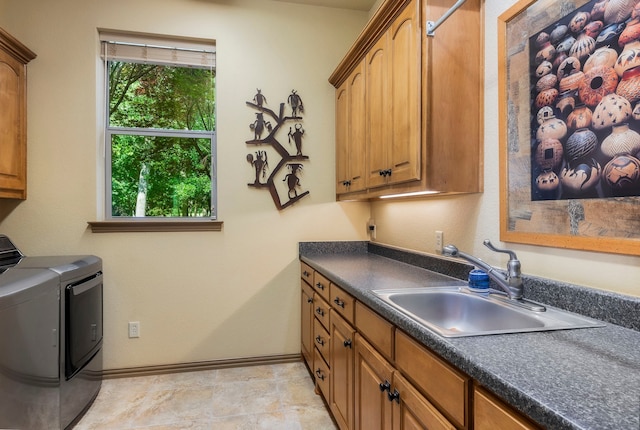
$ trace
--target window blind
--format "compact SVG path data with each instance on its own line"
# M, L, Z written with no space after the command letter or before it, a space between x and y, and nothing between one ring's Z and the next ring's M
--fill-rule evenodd
M216 57L215 46L215 41L211 40L182 38L174 39L163 38L159 36L133 33L124 33L102 30L99 34L102 46L101 53L102 58L108 60L193 67L204 68L215 68Z

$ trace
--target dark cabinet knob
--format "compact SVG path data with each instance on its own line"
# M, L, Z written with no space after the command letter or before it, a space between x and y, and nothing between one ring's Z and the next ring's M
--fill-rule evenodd
M396 401L399 405L400 401L400 394L397 390L395 388L393 394L389 389L388 396L389 401Z
M325 343L323 339L318 335L315 339L318 344L322 346L324 346Z
M308 298L307 301L307 303L313 303L313 298Z
M385 380L384 383L380 383L379 386L381 392L390 391L391 385L390 387L390 382L387 380Z
M344 347L352 348L352 340L350 339L346 339L343 343Z
M334 303L338 306L343 308L344 310L345 306L345 302L339 299L339 297L337 297L334 299Z
M319 282L317 284L316 282L316 287L321 290L324 290L325 286L324 288L324 285Z
M325 379L325 375L322 373L320 368L318 368L315 372L316 376L321 380L323 380Z
M325 314L324 310L322 308L318 307L317 309L316 307L316 313L321 316L323 317Z

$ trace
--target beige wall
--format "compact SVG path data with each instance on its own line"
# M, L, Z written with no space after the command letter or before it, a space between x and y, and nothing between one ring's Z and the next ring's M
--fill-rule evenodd
M484 238L490 238L495 245L507 247L516 251L526 273L600 289L620 292L640 297L640 258L634 257L499 242L498 121L497 111L498 95L497 18L516 1L487 0L485 4L485 149L485 190L483 194L464 196L434 198L427 200L399 202L379 202L372 204L372 216L377 224L377 241L404 248L434 253L435 242L434 233L437 229L444 231L445 243L454 243L462 250L476 255L495 266L506 268L505 255L493 253L481 245Z
M402 202L352 203L337 204L334 200L334 146L333 89L326 80L370 16L366 13L258 0L102 0L14 1L0 0L0 26L16 36L39 55L29 66L29 199L22 203L0 200L0 231L9 235L28 255L93 253L103 257L105 269L105 368L175 363L299 352L299 292L297 242L311 240L365 240L364 226L371 212L378 225L378 242L433 253L435 229L445 231L445 242L452 242L497 266L504 267L504 259L485 250L481 243L487 237L499 244L498 195L497 53L496 18L514 1L488 0L486 6L485 190L484 194ZM96 27L210 38L218 40L219 124L218 152L220 216L225 223L222 233L93 234L86 229L86 221L96 219L100 191L96 171L100 150L96 80L98 75ZM312 193L292 207L278 213L268 193L246 187L253 175L246 161L248 129L253 113L244 103L252 98L256 87L261 87L270 102L282 101L294 87L305 101L305 151L311 156L302 180ZM516 250L527 273L640 296L640 258L512 244L504 244ZM141 321L141 339L127 339L127 321Z
M335 204L334 165L334 91L327 79L367 20L367 13L259 0L93 0L25 0L1 3L0 25L39 55L29 66L28 127L28 199L21 203L0 201L0 231L9 235L27 255L96 253L105 260L105 368L117 368L299 352L299 287L298 242L308 240L364 240L369 204ZM100 188L96 172L100 151L97 78L100 74L97 47L97 27L217 39L218 56L218 168L220 217L224 222L224 232L188 233L92 234L85 222L97 219ZM305 101L304 150L309 156L301 182L311 194L279 213L268 192L247 187L254 175L244 157L253 150L243 142L252 137L248 126L256 116L244 103L254 96L256 88L261 88L274 110L295 88ZM141 321L141 338L127 338L127 321Z

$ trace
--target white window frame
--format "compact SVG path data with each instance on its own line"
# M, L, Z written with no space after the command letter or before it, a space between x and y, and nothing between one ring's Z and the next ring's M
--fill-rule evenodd
M106 227L108 231L158 231L153 227L133 227L120 230L108 228L112 224L120 225L124 222L142 223L149 222L154 226L173 225L214 220L218 220L217 195L217 102L214 114L216 126L213 131L197 130L178 130L143 128L109 127L109 78L107 65L110 58L123 61L156 64L203 67L197 63L200 59L215 70L215 41L199 39L177 38L163 36L99 29L100 48L104 74L104 97L102 107L104 114L103 130L104 156L104 215L106 222L89 222L94 232L99 231ZM211 217L116 217L112 215L112 176L111 141L113 136L126 134L144 136L197 138L210 139L211 147ZM119 55L109 57L107 42L119 42L118 49L123 48ZM188 227L183 230L221 230L221 223L216 223L215 227ZM150 56L144 60L140 58L141 49Z

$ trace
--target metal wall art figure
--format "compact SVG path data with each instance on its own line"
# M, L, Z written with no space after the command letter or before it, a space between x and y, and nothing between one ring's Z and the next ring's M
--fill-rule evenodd
M281 210L293 204L310 193L308 191L298 192L302 187L300 176L303 169L302 161L306 161L309 157L303 154L303 138L305 134L301 121L304 110L302 99L295 89L286 99L291 108L291 116L285 116L285 103L280 103L278 114L266 106L267 100L259 88L256 93L251 101L246 101L246 105L256 110L256 119L248 126L253 132L253 139L244 142L248 145L257 146L268 146L268 148L255 151L246 155L247 161L254 170L254 183L248 183L248 187L268 189L277 208ZM290 154L288 150L278 141L278 132L282 129L284 134L284 127L287 122L296 122L292 127L290 124L287 136L289 145L293 142L295 146L295 155ZM267 176L270 167L267 161L270 155L273 162L275 153L279 158L278 163ZM281 199L278 187L287 195L285 201ZM265 131L267 135L263 138Z

